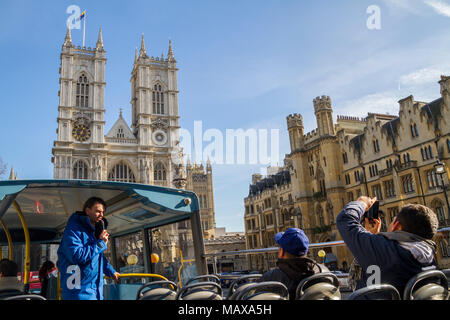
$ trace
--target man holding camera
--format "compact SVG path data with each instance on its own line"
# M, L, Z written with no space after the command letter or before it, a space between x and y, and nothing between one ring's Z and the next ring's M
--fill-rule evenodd
M343 240L363 269L362 276L356 287L358 289L368 285L388 283L396 287L401 296L409 279L418 273L436 266L435 255L436 246L432 239L438 229L438 221L435 213L427 207L419 204L409 204L404 206L388 227L388 232L380 232L381 226L381 219L377 217L377 212L368 212L375 203L377 199L363 196L355 201L348 203L337 217L336 223ZM367 229L360 224L364 218ZM379 275L374 274L378 269Z

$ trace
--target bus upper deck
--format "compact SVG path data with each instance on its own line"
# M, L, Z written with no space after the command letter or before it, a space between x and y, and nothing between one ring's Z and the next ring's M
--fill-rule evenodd
M191 228L191 267L194 266L195 274L205 274L207 270L204 255L204 246L199 213L199 202L195 193L188 191L156 186L105 181L75 180L9 180L0 182L0 245L8 247L8 257L12 259L13 245L23 244L24 249L23 282L28 285L30 270L30 248L32 244L58 244L60 240L68 219L72 213L80 210L87 199L94 196L104 199L107 205L105 216L109 222L108 231L112 240L109 252L109 258L114 266L120 266L120 258L115 247L118 239L137 233L141 235L143 266L139 273L151 273L152 269L151 253L156 241L152 236L166 226L176 226L181 223ZM171 256L171 261L178 258ZM131 268L129 272L137 272Z

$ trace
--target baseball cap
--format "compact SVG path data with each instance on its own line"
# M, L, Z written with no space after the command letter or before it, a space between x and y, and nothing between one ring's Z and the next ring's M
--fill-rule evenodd
M284 232L280 232L275 235L275 242L285 250L292 255L299 256L303 255L307 253L309 244L309 240L303 230L296 228L289 228Z

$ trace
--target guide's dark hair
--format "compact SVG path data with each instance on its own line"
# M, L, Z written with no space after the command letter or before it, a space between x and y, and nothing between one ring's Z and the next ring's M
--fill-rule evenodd
M1 260L0 261L0 274L1 272L2 276L7 277L17 276L18 270L18 266L15 262L8 259L3 259Z
M406 204L401 210L398 214L396 220L400 222L403 231L415 234L426 239L432 239L436 233L438 228L439 223L436 214L429 208L425 206L418 204Z
M84 203L83 208L83 212L84 212L86 208L92 208L95 204L99 203L103 205L105 211L107 207L105 201L102 199L98 197L91 197Z

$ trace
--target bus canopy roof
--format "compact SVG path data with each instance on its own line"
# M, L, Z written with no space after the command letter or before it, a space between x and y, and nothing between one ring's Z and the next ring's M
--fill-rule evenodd
M100 197L106 202L107 206L105 217L108 221L108 232L114 236L130 233L145 228L151 228L189 219L192 214L198 214L199 208L198 198L194 192L150 185L104 181L82 180L8 180L0 182L0 216L15 242L23 242L24 238L21 221L12 203L16 201L22 212L30 233L31 242L59 242L68 219L75 211L81 211L85 201L92 196ZM6 243L6 233L1 229L0 234L0 243Z

